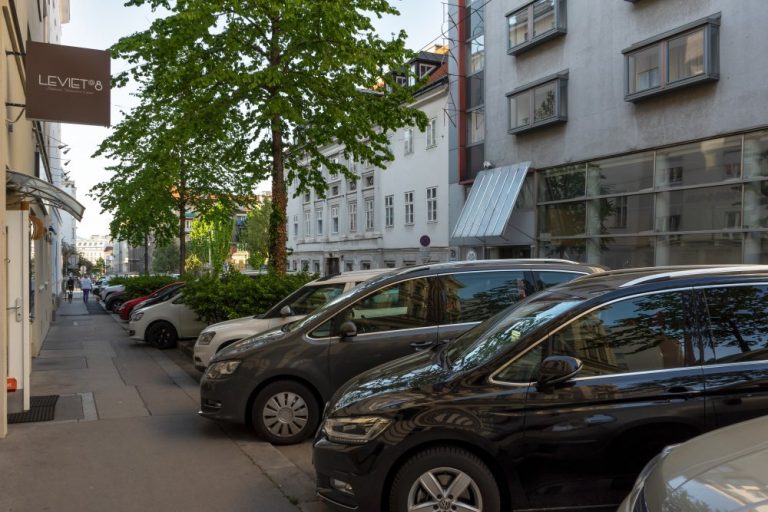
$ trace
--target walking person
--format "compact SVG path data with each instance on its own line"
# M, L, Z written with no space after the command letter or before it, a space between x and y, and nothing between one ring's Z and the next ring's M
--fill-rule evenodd
M92 288L93 284L91 280L88 275L87 275L80 279L80 287L83 293L83 302L86 303L88 302L89 295Z
M75 283L74 276L70 273L66 283L67 295L67 299L69 303L71 303L73 298L73 294Z

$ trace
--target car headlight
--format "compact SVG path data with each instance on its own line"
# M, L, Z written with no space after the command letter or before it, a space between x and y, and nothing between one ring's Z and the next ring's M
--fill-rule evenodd
M214 337L216 333L213 331L205 331L200 334L197 340L196 344L199 345L209 345Z
M329 418L325 420L323 427L323 431L330 441L341 443L348 444L363 444L375 438L383 432L391 423L390 419L372 416L365 417Z
M210 379L217 379L226 377L232 375L242 362L238 360L215 362L209 366L206 372L206 377Z
M131 321L137 321L141 319L144 315L144 313L143 311L139 311L134 313L133 313L130 318Z

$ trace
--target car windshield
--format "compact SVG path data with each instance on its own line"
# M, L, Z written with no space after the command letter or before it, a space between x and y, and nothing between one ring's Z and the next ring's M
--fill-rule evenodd
M368 280L337 296L301 320L292 324L289 330L300 329L314 324L315 320L322 316L329 308L333 308L337 304L355 300L359 297L365 295L371 290L376 288L380 282L391 276L391 273L387 272Z
M581 303L585 299L555 292L545 292L533 296L501 312L465 333L448 346L446 350L446 358L450 366L459 370L474 367L486 363L502 351L517 343L529 333Z

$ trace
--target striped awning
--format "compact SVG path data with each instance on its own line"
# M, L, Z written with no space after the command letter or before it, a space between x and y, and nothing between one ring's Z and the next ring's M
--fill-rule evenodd
M452 234L452 243L463 243L490 242L493 238L503 236L531 162L524 162L515 165L496 168L479 172L473 184L468 197Z

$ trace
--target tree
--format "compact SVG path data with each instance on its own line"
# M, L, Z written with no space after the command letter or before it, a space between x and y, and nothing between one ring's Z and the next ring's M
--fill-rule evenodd
M248 264L253 268L258 268L264 264L269 254L269 226L272 208L272 204L269 199L265 199L263 203L258 207L253 209L248 213L243 231L241 235L241 241L245 246L249 254Z
M216 274L220 273L229 255L229 250L232 238L233 226L232 214L221 208L213 208L206 216L199 216L193 221L190 236L190 246L194 255L202 262L208 262L210 271Z
M96 261L94 266L94 270L97 271L101 274L107 273L106 272L106 263L105 261L102 257L98 257Z
M355 178L347 168L322 154L319 149L333 142L343 146L345 159L368 162L380 167L392 158L387 133L405 125L418 125L423 131L427 122L425 114L407 106L413 99L414 87L399 87L387 71L401 68L412 55L405 47L405 32L385 41L376 35L369 17L399 13L385 0L222 0L216 3L205 0L131 0L126 4L168 8L170 16L156 20L148 30L121 39L113 48L114 56L126 59L133 67L117 76L117 85L123 85L129 78L150 84L154 100L172 103L189 94L200 97L199 91L214 91L196 104L195 119L225 115L240 130L241 148L247 148L246 162L258 176L271 177L273 208L270 217L269 264L280 273L285 272L287 182L297 181L299 194L310 187L324 192L326 185L321 169L325 166L331 174ZM375 91L369 88L383 79L386 87Z
M152 265L155 272L170 272L178 268L179 254L180 253L179 248L176 242L170 242L162 246L156 246L153 256L153 263Z

